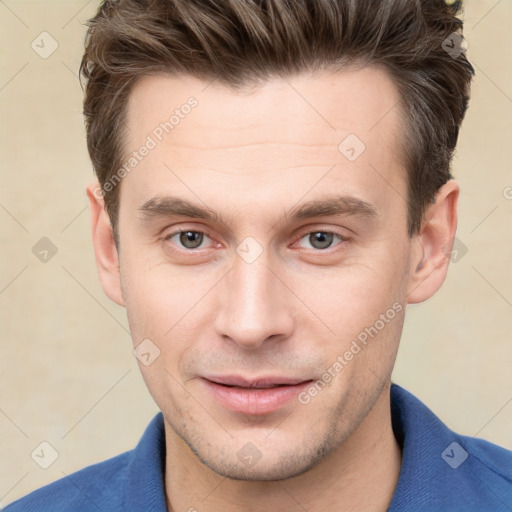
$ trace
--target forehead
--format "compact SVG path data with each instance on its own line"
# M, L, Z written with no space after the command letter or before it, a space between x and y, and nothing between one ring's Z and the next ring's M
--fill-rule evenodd
M187 142L191 136L201 137L204 146L218 147L220 141L230 142L232 138L237 146L243 139L258 136L263 139L278 135L284 141L291 139L298 142L311 139L326 143L338 141L340 136L347 132L357 133L369 143L394 127L397 121L399 97L393 81L383 69L371 67L361 69L298 75L291 78L274 78L257 87L240 92L219 84L205 82L187 75L155 75L142 77L133 87L128 106L128 130L129 142L133 142L142 135L150 133L161 123L170 119L173 111L178 110L193 96L197 101L199 108L194 108L189 120L178 130L178 125L174 126L171 143Z
M184 196L211 197L214 188L218 197L240 198L241 203L257 196L276 200L284 190L296 197L317 182L315 189L320 193L342 185L346 192L375 188L391 187L404 190L404 173L400 171L397 137L400 131L399 98L396 87L385 71L377 68L358 69L271 79L259 87L239 92L218 84L205 82L189 76L160 75L144 77L136 84L130 96L127 114L126 158L151 140L151 148L125 178L130 192L121 192L140 205L152 196L168 193L175 195L177 187Z

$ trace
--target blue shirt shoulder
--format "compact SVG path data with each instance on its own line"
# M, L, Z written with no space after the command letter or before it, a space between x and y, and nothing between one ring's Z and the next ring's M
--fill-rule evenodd
M394 383L391 389L392 422L395 436L402 447L403 455L400 475L389 510L393 512L405 511L428 512L440 511L481 512L487 511L500 512L512 512L512 452L485 440L457 434L450 429L421 402L409 392Z
M149 424L135 449L99 463L87 467L35 491L7 506L3 512L124 512L128 511L167 512L164 488L165 441L163 417L160 412Z

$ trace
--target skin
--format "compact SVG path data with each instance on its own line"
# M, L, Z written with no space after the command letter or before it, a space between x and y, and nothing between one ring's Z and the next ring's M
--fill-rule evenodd
M391 427L389 388L407 305L424 301L435 293L445 280L457 219L458 185L452 180L443 186L426 212L421 231L411 239L407 234L407 187L399 143L402 123L396 86L383 70L372 68L272 79L256 89L239 92L184 76L145 76L133 89L128 108L127 148L134 151L171 112L193 95L199 104L122 180L118 229L120 244L118 252L102 199L94 192L97 182L89 186L93 238L100 279L107 296L126 308L134 346L149 337L161 354L148 366L139 363L146 385L164 415L167 451L165 485L169 511L196 511L387 510L400 472L401 453ZM208 374L245 376L278 375L318 380L350 347L352 341L395 303L404 306L308 404L293 400L274 413L253 416L230 411L211 398L200 376ZM375 216L349 213L290 220L284 213L308 201L324 199L337 193L365 201L375 210ZM146 215L139 209L152 197L173 195L217 212L221 221L171 215ZM349 161L337 148L350 132L363 141L367 149L354 161ZM249 264L235 250L248 235L256 240L263 252ZM165 239L178 230L208 232L198 249L186 248L178 235ZM250 442L262 457L253 465L243 465L237 453ZM329 248L319 247L309 235L318 231L336 233Z

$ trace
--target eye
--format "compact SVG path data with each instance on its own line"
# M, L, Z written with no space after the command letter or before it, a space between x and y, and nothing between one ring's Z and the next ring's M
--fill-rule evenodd
M205 238L209 238L205 233L197 231L188 230L172 233L165 237L165 241L170 241L177 237L178 242L183 248L192 250L200 248Z
M319 231L309 233L301 238L299 243L304 240L311 245L304 248L310 248L322 250L327 249L333 245L333 241L337 238L342 242L346 240L345 238L333 232Z

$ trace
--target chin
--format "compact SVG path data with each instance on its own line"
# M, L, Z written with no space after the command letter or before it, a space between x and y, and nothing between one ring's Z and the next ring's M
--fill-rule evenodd
M253 481L261 482L286 480L300 475L305 473L314 467L319 461L315 463L314 462L306 463L303 461L292 465L287 463L284 465L282 461L278 461L274 464L258 464L253 467L249 467L245 468L239 465L235 467L223 463L219 464L217 460L211 465L201 459L203 463L209 467L213 471L221 476L234 480L241 481Z
M286 480L304 474L319 464L331 453L337 448L333 438L319 440L318 446L306 448L303 442L297 448L287 449L280 452L276 446L268 446L266 451L260 452L250 442L243 445L252 447L245 451L239 450L233 459L233 454L227 446L214 454L210 452L205 455L193 447L189 445L191 449L201 462L213 471L221 476L234 480L245 481L275 481ZM243 461L244 453L251 453L256 456L247 462Z

